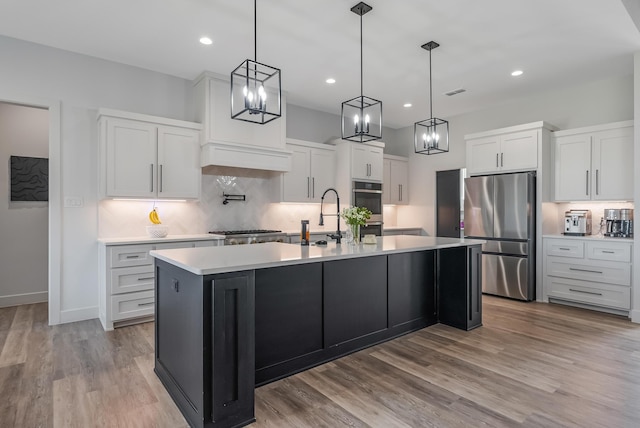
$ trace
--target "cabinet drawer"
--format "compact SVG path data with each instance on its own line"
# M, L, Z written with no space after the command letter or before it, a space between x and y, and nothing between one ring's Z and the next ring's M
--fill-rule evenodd
M577 258L584 258L584 243L581 241L576 241L564 239L546 239L546 247L547 255L552 256L568 257Z
M111 296L111 302L112 320L117 321L132 318L154 315L154 290L145 291Z
M570 262L565 259L554 257L548 257L547 260L546 274L552 276L595 282L603 282L627 286L631 285L631 269L629 264L617 263L595 262L581 262L583 263Z
M631 243L622 243L606 241L600 241L598 242L586 242L587 254L588 259L612 261L631 263Z
M154 288L154 269L153 265L147 265L143 266L140 266L125 268L110 269L111 294L119 294L138 291L151 290Z
M607 307L626 310L630 310L630 287L599 283L586 282L563 278L547 277L547 281L548 297L561 299Z
M195 240L194 245L196 248L201 247L206 247L219 246L224 245L224 240L213 240L211 241L196 241Z
M184 241L182 242L174 242L155 244L154 248L156 249L154 250L176 249L185 248L193 248L195 245L195 241Z
M123 246L115 246L109 247L108 256L108 267L112 268L121 267L127 267L149 265L153 265L153 259L148 253L153 249L152 245L127 245Z

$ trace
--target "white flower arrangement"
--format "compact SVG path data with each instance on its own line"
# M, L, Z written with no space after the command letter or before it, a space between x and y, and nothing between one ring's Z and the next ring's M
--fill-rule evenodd
M341 216L347 224L352 225L358 225L362 226L366 224L366 220L370 219L372 212L364 207L355 207L345 208L342 211Z

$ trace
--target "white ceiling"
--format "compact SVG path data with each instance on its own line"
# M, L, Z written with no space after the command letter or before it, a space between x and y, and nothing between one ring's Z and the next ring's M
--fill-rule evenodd
M398 128L429 117L428 88L428 52L419 47L433 39L442 46L432 51L434 115L443 118L545 91L633 73L633 53L640 51L640 35L621 0L368 0L373 10L363 17L364 61L364 95L382 100L385 125ZM253 59L253 1L243 0L1 0L0 5L0 34L190 79L207 70L227 75L246 58ZM339 114L341 102L359 95L359 17L349 10L357 0L258 0L258 61L281 69L283 85L290 103ZM449 98L442 93L462 87L468 91ZM215 40L211 46L201 45L198 41L203 34ZM518 79L509 75L515 69L525 70ZM338 82L330 87L325 83L326 77L334 77ZM414 103L411 109L402 108L405 102Z

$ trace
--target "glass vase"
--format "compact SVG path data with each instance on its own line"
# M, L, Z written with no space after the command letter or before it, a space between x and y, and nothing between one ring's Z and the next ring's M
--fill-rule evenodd
M349 225L352 237L351 244L354 245L358 245L360 242L360 225L356 224L351 224L353 225Z

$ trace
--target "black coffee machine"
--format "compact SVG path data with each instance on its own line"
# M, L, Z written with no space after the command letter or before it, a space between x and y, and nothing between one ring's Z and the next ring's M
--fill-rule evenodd
M629 238L633 237L633 209L604 209L604 217L606 221L606 231L604 235L610 237L616 237Z

